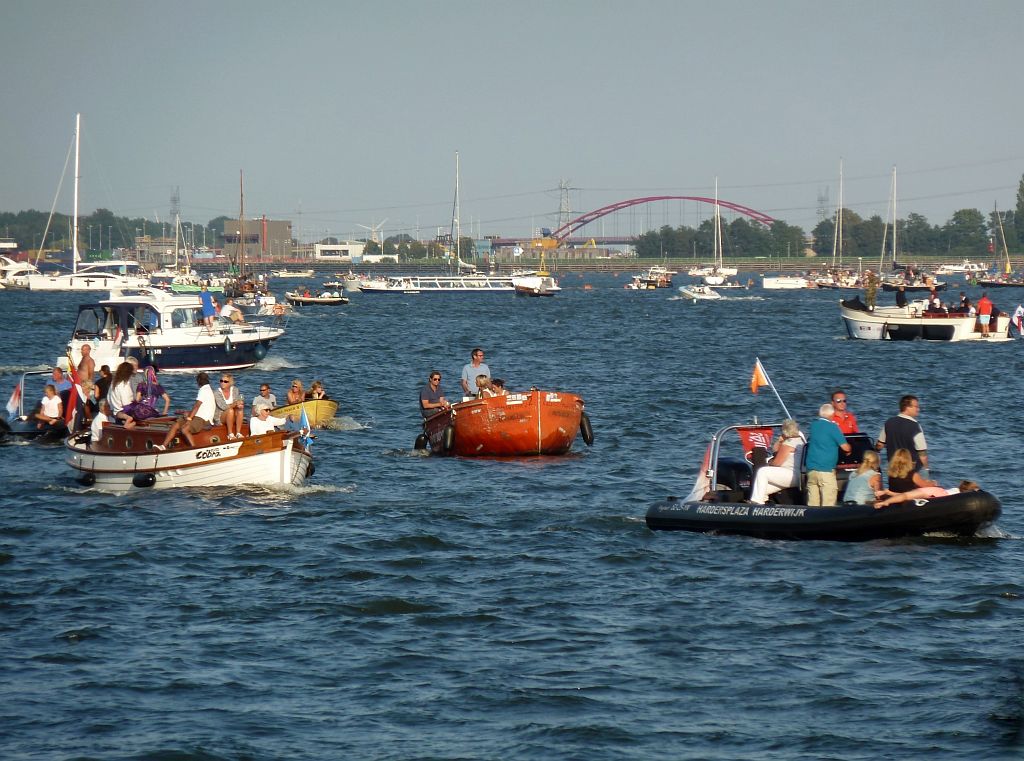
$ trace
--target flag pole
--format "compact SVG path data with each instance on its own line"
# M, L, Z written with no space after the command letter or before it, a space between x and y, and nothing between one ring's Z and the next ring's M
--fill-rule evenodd
M777 390L760 360L758 356L756 359L756 364L760 369L768 385L775 395L785 414L786 418L791 419L792 417Z

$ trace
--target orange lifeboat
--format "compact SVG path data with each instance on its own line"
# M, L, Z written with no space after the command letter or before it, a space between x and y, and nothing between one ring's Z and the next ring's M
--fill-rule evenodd
M569 393L532 389L528 392L475 399L458 403L424 421L424 433L417 439L416 448L425 448L428 443L433 453L448 455L506 457L541 455L562 455L569 451L576 436L581 435L588 446L593 442L593 432L581 398Z

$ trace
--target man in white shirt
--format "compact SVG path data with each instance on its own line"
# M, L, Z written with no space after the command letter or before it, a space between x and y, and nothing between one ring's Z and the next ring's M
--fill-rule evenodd
M98 403L98 407L97 412L94 416L90 428L90 443L94 444L102 440L103 425L111 420L110 414L111 412L109 404L106 399L101 399Z
M220 313L220 317L239 324L244 322L244 316L240 309L233 304L233 298L229 297L221 308Z
M250 419L250 435L255 436L274 431L277 427L285 424L288 419L269 415L271 409L265 406L261 406L256 410L256 414Z
M190 447L196 446L192 435L208 428L214 416L216 407L213 390L209 384L209 375L205 372L200 372L197 376L198 391L195 403L189 413L178 418L172 426L162 444L155 445L154 449L164 451L171 443L180 430Z

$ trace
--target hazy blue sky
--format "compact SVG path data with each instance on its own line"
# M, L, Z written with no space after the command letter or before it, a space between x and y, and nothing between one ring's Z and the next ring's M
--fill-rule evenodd
M559 180L570 180L572 211L585 212L618 200L653 194L710 195L717 175L722 197L811 229L818 220L819 196L827 191L836 202L839 159L845 160L845 205L864 216L887 213L890 167L897 165L900 217L915 211L940 224L959 208L1012 208L1024 165L1020 54L1024 6L1019 0L795 1L774 2L592 1L297 2L2 0L0 28L4 117L0 122L0 210L50 209L71 138L75 111L83 114L81 198L83 213L102 206L122 215L166 219L172 189L179 186L183 218L198 222L238 213L238 170L245 170L246 214L292 219L305 240L326 233L347 238L384 219L384 233L430 234L451 220L455 150L461 153L462 226L486 234L519 235L557 222ZM619 215L592 226L592 234L628 234L647 224L695 225L709 209L675 202ZM58 208L71 211L70 190L66 188Z

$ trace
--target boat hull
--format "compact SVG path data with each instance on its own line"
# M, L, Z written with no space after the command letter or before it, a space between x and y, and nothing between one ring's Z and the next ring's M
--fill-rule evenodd
M177 445L166 451L154 450L154 445L162 442L171 422L167 417L141 424L130 430L117 426L105 425L103 440L90 445L85 437L70 436L65 443L68 464L83 484L105 490L120 492L146 488L159 489L204 486L256 485L301 485L312 472L312 457L297 442L298 433L290 431L280 431L228 441L224 426L217 426L195 435L197 447L188 447L182 436Z
M349 299L343 296L331 297L309 297L288 293L286 297L287 302L294 306L314 306L318 305L333 306L345 305L349 303Z
M810 507L799 505L788 505L710 502L689 502L671 497L652 506L646 514L647 526L654 530L670 530L741 535L768 539L858 541L912 537L938 533L969 537L995 521L1001 513L1001 505L993 495L983 491L973 491L927 500L900 503L881 509L868 505L843 505L831 507Z
M311 427L316 428L323 428L328 426L337 413L338 404L335 400L317 399L279 407L272 409L271 414L277 417L289 417L294 415L294 420L298 420L303 409L305 409L307 418Z
M573 394L533 389L529 392L473 400L454 404L451 409L424 420L424 431L432 451L436 454L464 456L510 457L540 455L563 455L569 451L576 436L580 434L584 411L584 400Z
M1009 335L1010 315L1000 314L990 327L989 337L984 339L975 316L943 313L933 313L912 307L883 307L870 311L850 307L841 301L840 314L849 338L873 340L889 340L976 341L997 342L1011 340Z

